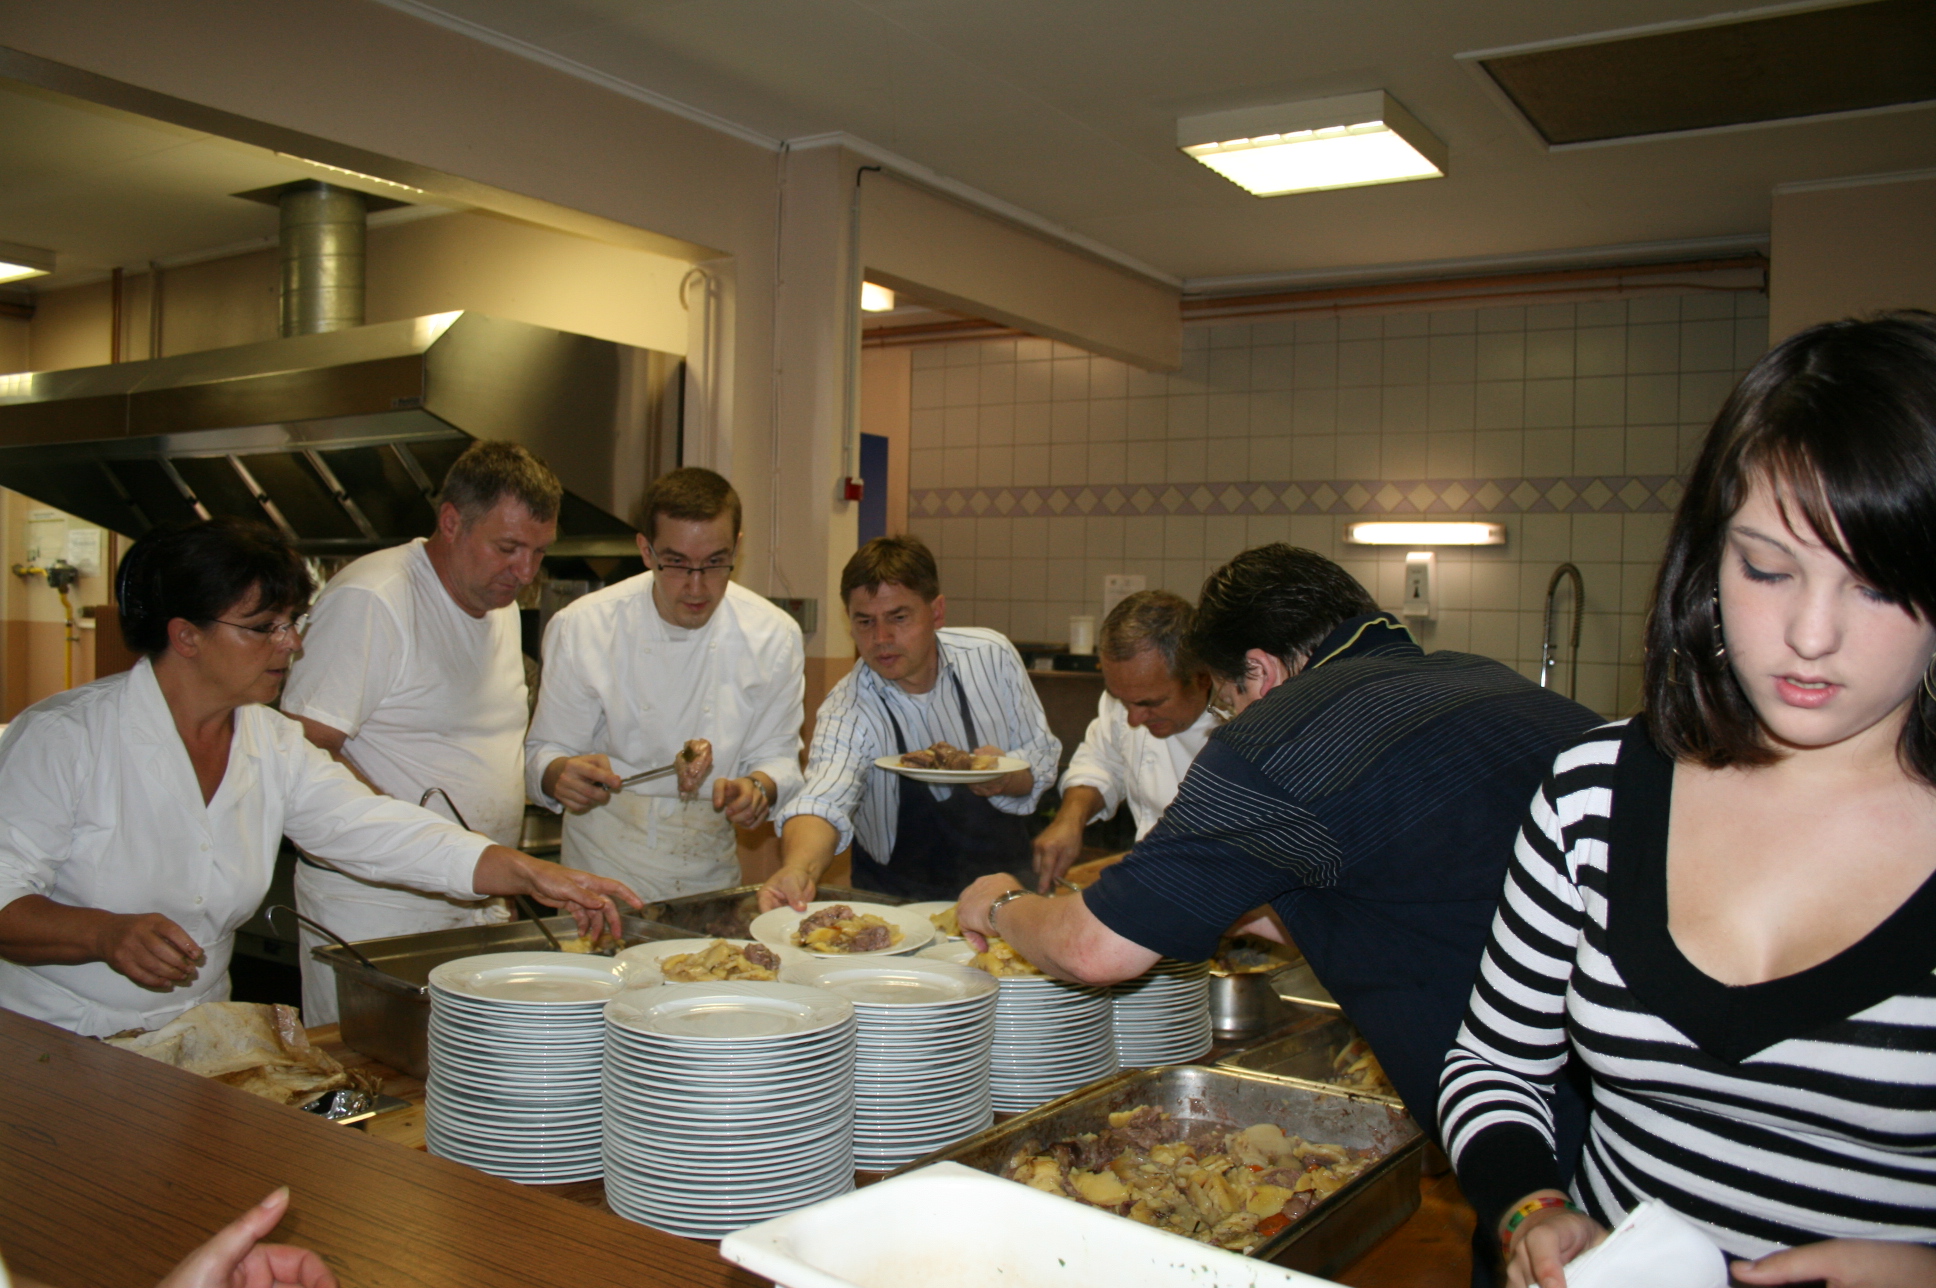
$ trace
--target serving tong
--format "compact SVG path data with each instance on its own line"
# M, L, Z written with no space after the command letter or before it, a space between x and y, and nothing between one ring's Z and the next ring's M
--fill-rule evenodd
M513 896L522 912L535 923L553 951L565 952L561 942L545 922L538 908L528 896L520 895ZM440 787L434 786L425 790L419 801L420 807L426 807L433 796L440 796L457 823L467 831L472 830L446 791Z

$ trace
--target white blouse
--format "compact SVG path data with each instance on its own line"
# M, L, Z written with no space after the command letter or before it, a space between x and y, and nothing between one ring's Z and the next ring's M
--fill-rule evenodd
M475 864L488 841L411 804L373 794L304 736L299 724L260 704L236 709L229 765L213 798L204 806L196 774L149 663L145 658L131 670L49 698L23 712L0 739L0 908L34 893L66 905L126 914L160 912L181 926L207 953L196 979L168 990L145 989L104 964L23 966L0 959L0 1005L91 1037L162 1025L197 1004L226 999L233 933L254 914L268 890L282 835L355 875L472 900Z
M1077 785L1094 787L1105 798L1095 818L1111 817L1125 800L1130 805L1138 842L1148 835L1176 795L1183 777L1223 718L1208 705L1193 724L1164 739L1155 738L1146 727L1133 728L1128 724L1126 707L1106 691L1099 700L1098 713L1063 774L1059 787L1064 794Z

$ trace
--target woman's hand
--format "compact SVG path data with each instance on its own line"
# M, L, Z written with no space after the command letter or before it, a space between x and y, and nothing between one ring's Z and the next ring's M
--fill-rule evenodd
M206 955L193 938L172 920L158 913L130 914L102 914L98 929L94 957L143 987L164 991L193 980Z
M502 846L490 845L480 854L473 878L473 889L479 896L507 896L528 895L549 906L570 911L582 936L593 937L603 934L622 939L623 932L615 900L623 900L636 911L644 908L644 903L625 883L536 859Z
M290 1194L286 1187L276 1191L185 1257L157 1288L337 1288L337 1280L319 1256L309 1249L257 1242L272 1231L287 1210Z
M1753 1261L1731 1262L1730 1272L1740 1284L1784 1284L1823 1280L1831 1288L1925 1288L1936 1283L1936 1250L1922 1244L1852 1239L1835 1239L1791 1248Z
M1608 1231L1590 1217L1559 1205L1536 1211L1522 1219L1505 1250L1507 1288L1565 1288L1564 1264L1606 1239ZM1542 1191L1527 1195L1527 1200L1548 1195L1565 1198L1556 1191Z

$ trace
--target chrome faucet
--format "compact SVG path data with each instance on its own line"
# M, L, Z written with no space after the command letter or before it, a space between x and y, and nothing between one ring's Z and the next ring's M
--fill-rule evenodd
M1570 667L1567 696L1577 699L1578 657L1583 621L1583 581L1579 570L1572 562L1564 562L1554 570L1545 593L1542 648L1539 681L1541 688L1548 687L1549 673L1555 668L1557 657L1556 641L1554 635L1556 595L1562 579L1570 579L1572 586L1572 623L1570 639Z

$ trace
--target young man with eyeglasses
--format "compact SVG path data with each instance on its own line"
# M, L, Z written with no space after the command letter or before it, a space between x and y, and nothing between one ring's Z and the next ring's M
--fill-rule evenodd
M503 846L517 847L523 819L522 746L529 708L515 597L534 579L554 534L563 489L550 470L521 445L481 440L465 450L445 476L433 535L362 557L338 572L318 599L283 696L282 711L300 722L310 742L330 753L375 790L417 804L431 788L447 793L428 804ZM353 941L482 924L506 917L502 901L460 901L350 876L305 855L297 868L295 889L298 911ZM337 1020L334 972L308 953L322 941L306 928L301 933L305 1020L313 1026Z
M526 782L532 799L564 813L563 856L566 864L626 881L649 901L733 886L741 880L734 827L754 828L799 788L804 681L804 640L795 620L764 598L731 581L741 533L741 501L727 480L710 470L689 467L673 471L649 486L641 507L644 530L637 543L649 571L583 597L555 615L545 632L543 681L525 749ZM628 777L677 762L679 773L627 786Z

